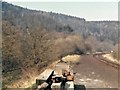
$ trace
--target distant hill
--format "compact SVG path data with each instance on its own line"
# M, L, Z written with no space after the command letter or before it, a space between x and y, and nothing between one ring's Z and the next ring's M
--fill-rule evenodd
M3 20L7 20L8 21L14 25L22 29L22 30L26 30L26 27L30 27L28 28L34 27L40 25L44 27L49 31L53 30L60 32L78 32L86 38L87 37L90 35L94 36L103 41L106 39L110 40L115 44L117 42L118 36L117 37L118 29L118 22L116 21L87 21L83 18L80 18L56 13L48 12L33 10L26 9L21 7L10 4L6 2L2 2L2 12ZM16 18L18 19L15 19Z
M77 17L68 16L61 14L52 13L51 11L51 13L40 11L31 10L25 9L21 7L15 6L11 4L9 4L5 2L3 2L2 9L3 20L7 20L8 21L14 25L18 27L22 27L22 29L26 29L26 27L34 27L38 25L42 25L42 26L46 27L47 31L48 30L65 31L63 30L68 31L66 30L71 31L76 28L75 27L75 26L77 23L77 26L82 27L79 25L83 25L80 23L82 23L86 20L85 19L75 18ZM73 25L74 27L69 26L73 24L74 24L76 24L74 25ZM15 19L16 18L18 19Z

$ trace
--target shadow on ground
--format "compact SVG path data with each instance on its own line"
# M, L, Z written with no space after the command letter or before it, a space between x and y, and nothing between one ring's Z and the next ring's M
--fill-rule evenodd
M86 90L85 86L83 85L74 85L74 90Z

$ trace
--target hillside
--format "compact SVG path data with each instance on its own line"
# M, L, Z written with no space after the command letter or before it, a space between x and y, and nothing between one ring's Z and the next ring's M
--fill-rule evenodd
M3 20L7 20L8 21L14 25L22 29L22 30L26 30L26 27L32 28L31 27L40 25L44 27L49 31L67 32L78 32L83 35L84 35L85 38L91 35L97 37L100 41L104 41L105 39L110 40L115 44L117 42L118 36L117 37L118 29L118 22L116 21L87 21L83 18L80 18L66 15L62 14L54 13L50 12L38 11L26 9L22 8L23 7L14 6L10 4L3 2L2 11L3 11L2 16L3 16ZM13 19L16 18L18 19Z
M3 87L8 87L13 88L18 87L22 87L22 82L17 85L18 81L23 80L28 80L32 77L30 76L38 75L41 71L42 69L46 67L53 62L57 60L62 58L64 56L71 54L84 54L87 52L105 51L109 51L113 49L118 43L118 22L116 21L86 21L85 19L56 13L40 11L32 10L13 5L6 2L2 2L2 29L3 41L2 45L3 51L2 50L3 56Z

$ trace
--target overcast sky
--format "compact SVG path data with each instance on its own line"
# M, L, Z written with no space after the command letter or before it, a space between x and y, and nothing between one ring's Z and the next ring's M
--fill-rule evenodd
M35 0L32 0L28 2L24 0L25 1L21 0L19 2L14 0L3 0L8 2L11 3L12 3L16 5L31 9L41 10L51 12L51 11L53 12L65 14L75 16L82 18L84 18L88 21L109 20L118 20L118 4L117 0L114 0L114 2L111 0L111 2L107 2L107 0L103 2L98 1L100 2L93 0L96 2L90 2L86 1L84 2L81 0L81 2L72 2L74 1L68 2L69 1L67 0L67 2L56 2L53 0L51 1L53 2L48 2L48 0L44 0L44 2L40 2L40 0L39 1Z

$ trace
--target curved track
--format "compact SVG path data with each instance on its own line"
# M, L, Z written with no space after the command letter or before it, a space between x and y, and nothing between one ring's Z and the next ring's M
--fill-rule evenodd
M86 56L82 56L80 62L80 64L74 66L74 72L76 72L75 79L75 84L84 85L85 85L86 88L118 88L119 80L118 81L119 72L118 74L119 69L112 67L111 66L106 64L106 63L100 61L96 58L95 58L91 55L84 55Z

